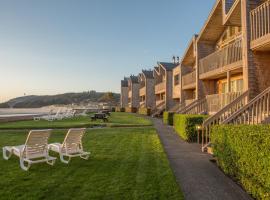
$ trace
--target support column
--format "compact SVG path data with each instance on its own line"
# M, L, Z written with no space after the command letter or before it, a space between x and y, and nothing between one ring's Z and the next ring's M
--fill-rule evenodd
M231 74L229 70L227 73L227 91L228 93L231 92Z
M258 90L257 86L258 86L257 82L256 71L256 67L254 62L253 53L250 49L251 35L250 13L250 12L253 8L259 1L257 0L241 0L241 11L242 37L242 50L243 70L243 75L244 91L248 90L250 91L249 95L249 99L251 99L255 97L259 91Z

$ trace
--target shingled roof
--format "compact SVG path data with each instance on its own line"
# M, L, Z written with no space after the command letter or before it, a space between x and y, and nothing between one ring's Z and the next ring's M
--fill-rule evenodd
M174 69L177 65L180 65L176 63L161 62L158 62L158 65L160 65L168 71L170 71Z
M138 76L132 75L130 77L130 81L133 83L139 83L139 79Z
M153 71L151 70L142 70L142 72L147 79L153 79L154 78L153 73Z
M126 77L125 76L123 80L121 80L121 87L128 87L128 78Z

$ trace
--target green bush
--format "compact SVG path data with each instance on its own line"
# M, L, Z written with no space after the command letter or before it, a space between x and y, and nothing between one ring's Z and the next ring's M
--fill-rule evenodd
M125 108L121 107L116 107L115 110L115 112L125 112Z
M173 112L164 112L163 115L163 120L164 124L171 125L173 125L173 117L175 113Z
M136 113L137 112L137 108L133 107L132 108L130 107L126 107L125 110L125 112L130 113Z
M213 144L213 148L214 154L217 158L218 164L223 170L227 174L234 178L243 185L247 192L252 194L255 199L270 199L270 133L270 127L267 125L222 125L213 127L211 136L211 140Z
M151 112L151 109L147 108L139 108L138 113L142 115L145 115L150 116Z
M114 107L112 107L111 110L111 112L116 112L116 108Z
M208 116L206 115L197 115L179 114L175 114L173 118L173 123L175 130L180 136L180 137L189 142L193 142L197 141L197 134L196 125L201 125L203 122Z

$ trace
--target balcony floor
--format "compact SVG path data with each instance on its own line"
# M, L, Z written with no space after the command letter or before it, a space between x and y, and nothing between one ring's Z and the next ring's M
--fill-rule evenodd
M253 41L251 41L251 49L257 51L270 51L270 34L268 34L264 36L257 39Z

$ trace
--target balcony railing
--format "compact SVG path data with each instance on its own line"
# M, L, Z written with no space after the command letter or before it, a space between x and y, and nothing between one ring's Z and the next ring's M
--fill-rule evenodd
M146 94L146 87L144 87L140 89L139 92L140 96L145 96Z
M185 75L182 77L184 79L182 81L183 87L191 84L196 83L196 71L194 71L190 73Z
M189 100L185 100L185 105L187 106L191 104L191 103L195 101L195 99L187 99Z
M200 75L217 69L221 69L226 66L237 62L242 60L242 38L237 38L234 42L219 50L215 52L200 60L199 73Z
M251 29L251 40L253 41L269 34L270 34L270 0L267 1L259 6L255 9L251 11L250 15Z
M243 93L241 92L231 92L229 93L215 94L206 96L208 111L208 113L215 113L217 112L224 107L230 103L235 99L241 95Z
M156 85L155 86L155 93L158 93L165 90L165 82L162 82Z
M128 97L131 98L132 96L132 91L129 91L128 93Z

